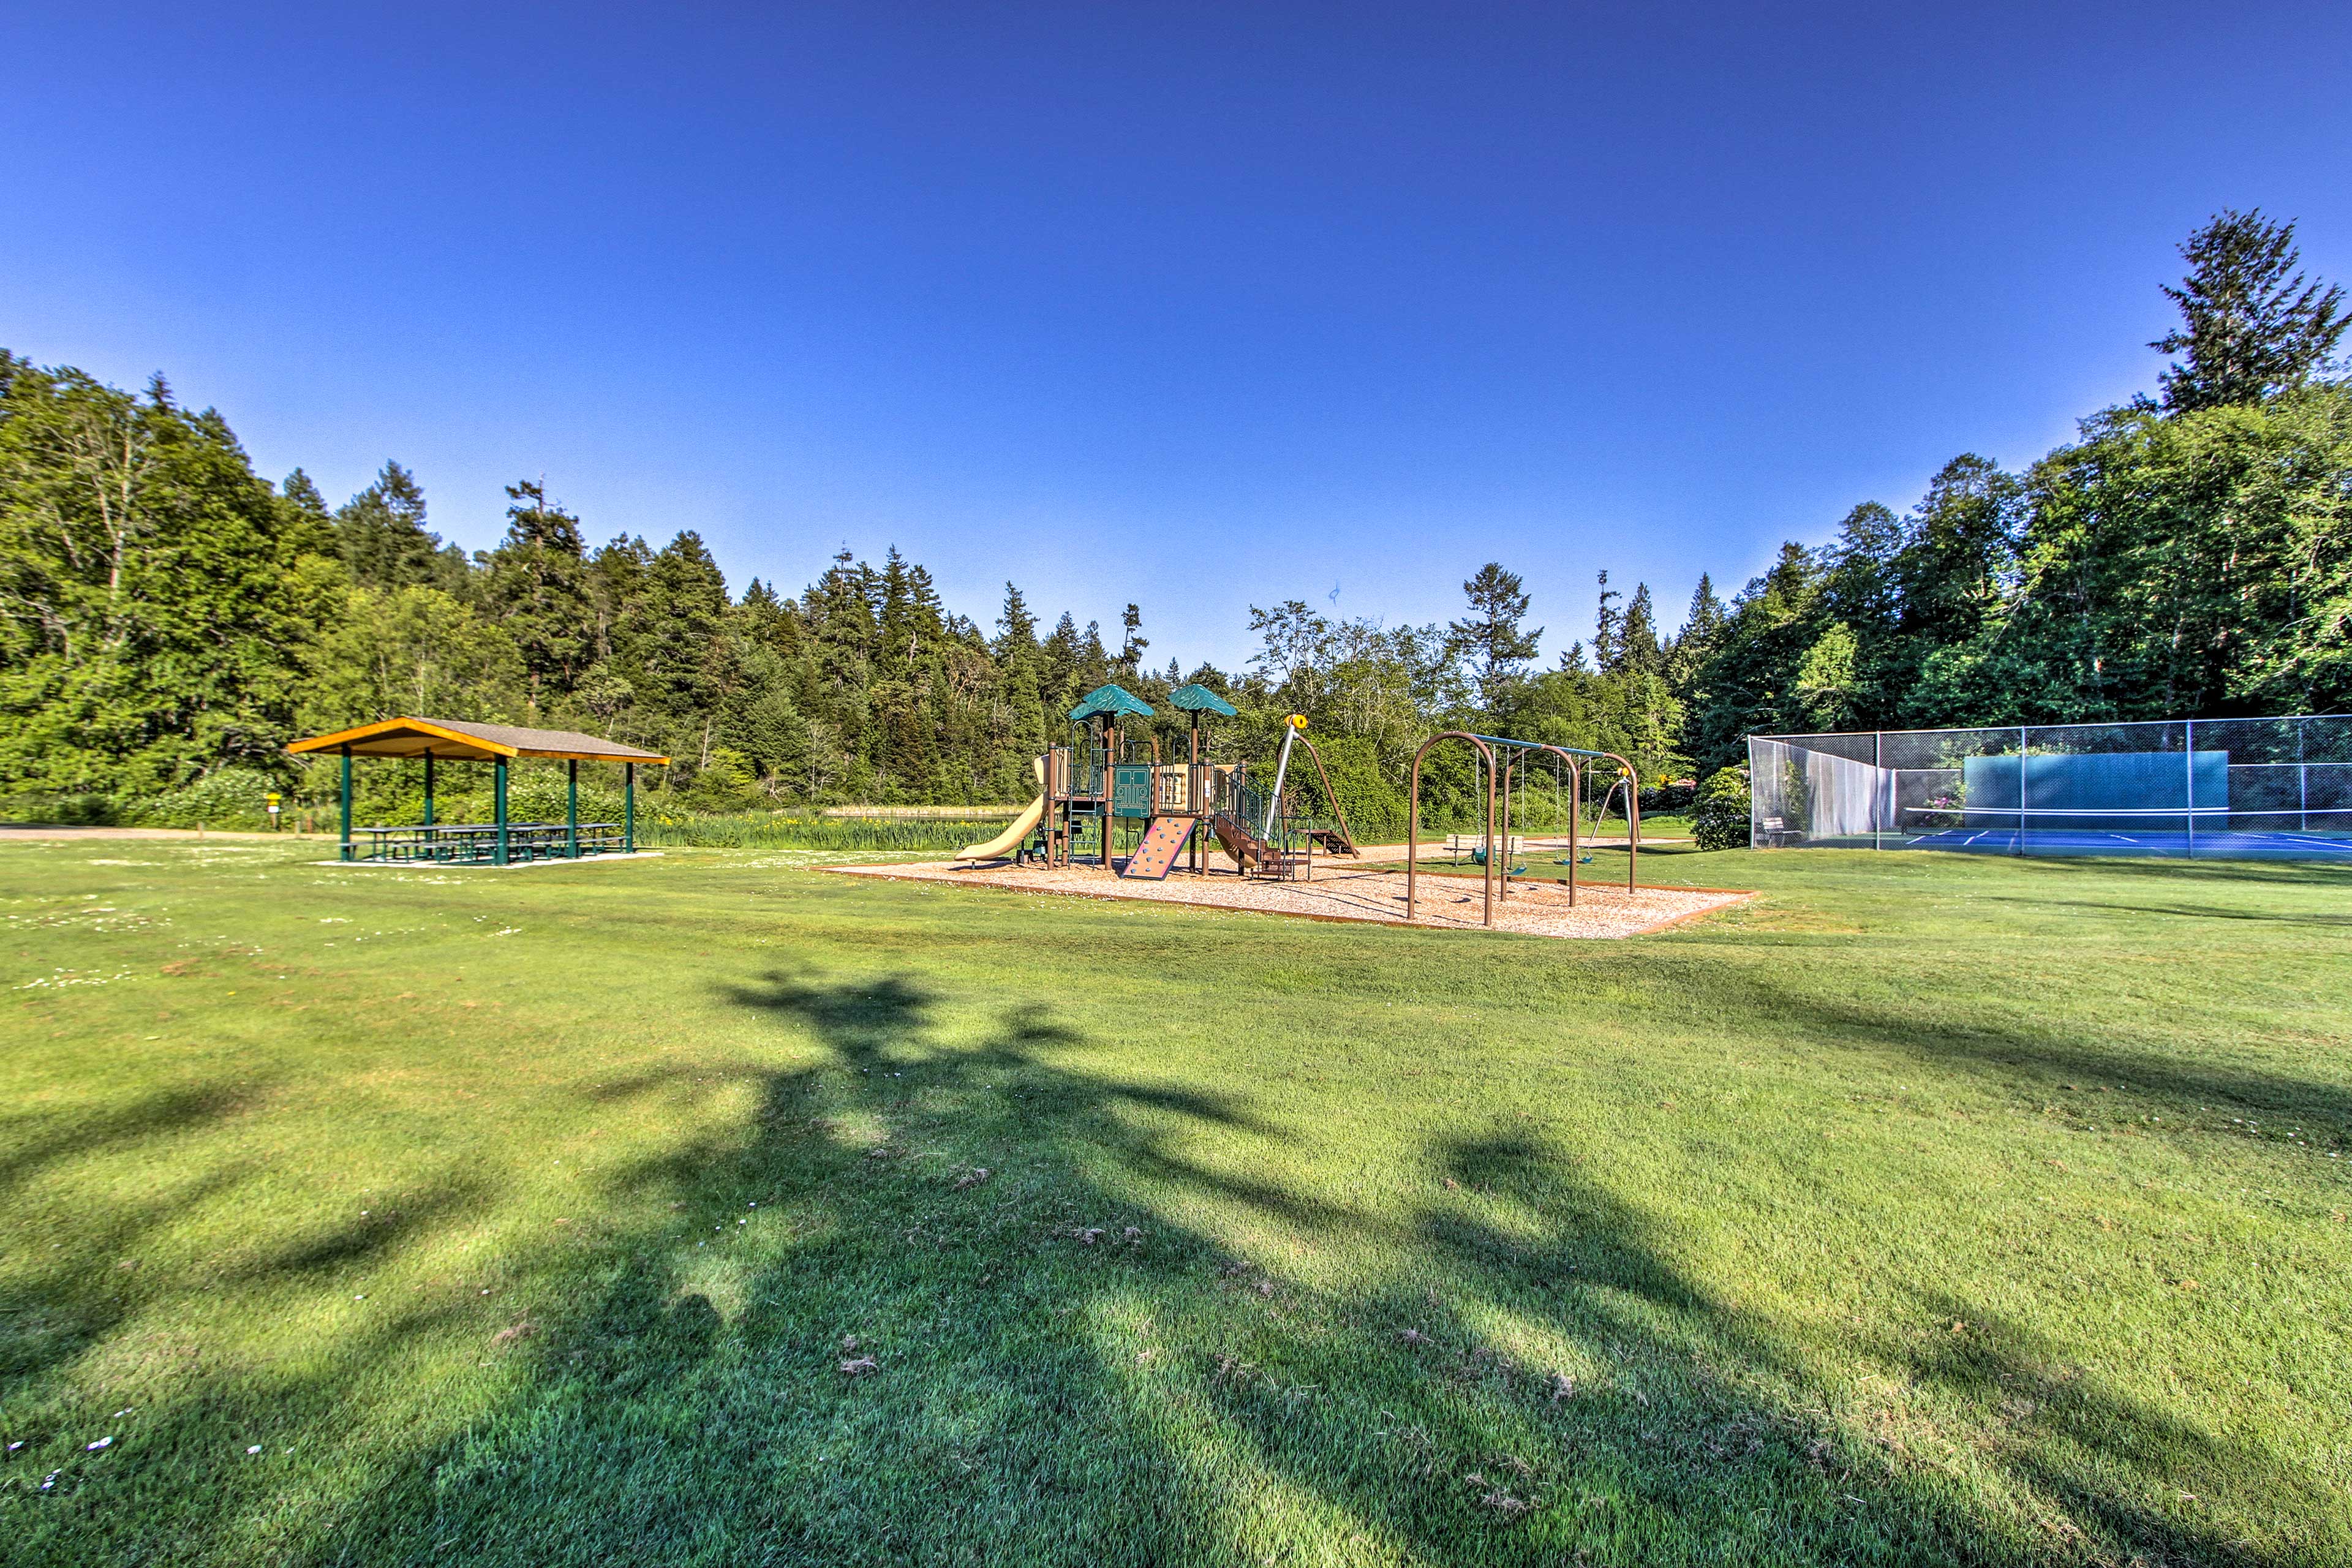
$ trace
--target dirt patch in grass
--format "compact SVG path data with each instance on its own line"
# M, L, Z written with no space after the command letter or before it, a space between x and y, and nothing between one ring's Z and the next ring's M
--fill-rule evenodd
M1328 868L1305 883L1171 874L1164 882L1125 879L1101 867L1079 866L1051 868L932 862L884 867L864 866L826 868L843 874L940 882L1044 893L1176 903L1326 920L1406 923L1406 877L1387 870ZM1622 938L1651 931L1743 902L1754 895L1742 890L1580 886L1572 901L1564 885L1539 882L1517 884L1495 902L1493 930L1558 938ZM1484 930L1482 885L1461 878L1432 875L1420 879L1411 924L1447 930Z

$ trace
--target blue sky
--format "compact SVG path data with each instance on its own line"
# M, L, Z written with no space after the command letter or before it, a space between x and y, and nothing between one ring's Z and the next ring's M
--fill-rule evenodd
M2307 267L2352 279L2352 6L1890 7L903 6L23 7L2 17L0 345L132 384L161 368L188 401L219 405L272 478L302 464L338 501L394 456L422 478L437 530L472 548L499 537L506 481L541 475L596 537L701 531L738 587L756 574L797 589L843 544L877 557L891 542L932 567L951 606L989 621L1009 576L1042 608L1104 621L1139 600L1157 660L1243 658L1247 605L1292 597L1395 622L1457 614L1460 579L1496 558L1527 576L1549 656L1590 626L1594 571L1649 582L1675 620L1701 569L1736 588L1788 537L1821 540L1858 500L1908 506L1937 465L1965 449L2022 464L2070 436L2076 417L2154 384L2178 239L2225 205L2297 217Z

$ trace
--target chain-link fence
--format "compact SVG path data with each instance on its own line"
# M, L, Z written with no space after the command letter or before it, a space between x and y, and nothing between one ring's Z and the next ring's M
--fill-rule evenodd
M1751 837L1755 846L1947 849L1979 853L2352 860L2352 714L1750 737Z

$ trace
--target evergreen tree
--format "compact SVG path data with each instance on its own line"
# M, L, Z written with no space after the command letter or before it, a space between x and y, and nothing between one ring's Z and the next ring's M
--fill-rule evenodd
M1622 612L1615 607L1615 602L1622 596L1608 587L1608 572L1604 569L1598 573L1598 598L1592 651L1595 668L1601 673L1612 673L1619 668L1622 656Z
M1699 675L1715 654L1725 624L1725 611L1707 574L1702 572L1683 626L1667 649L1665 670L1671 692L1686 706L1694 703Z
M465 576L462 559L446 552L440 539L427 529L425 494L414 477L396 461L387 460L375 480L334 513L336 545L354 584L365 587L389 591L413 585L458 589ZM305 475L303 484L315 494Z
M655 555L645 576L644 593L624 623L624 658L644 721L666 739L670 754L686 758L695 769L709 764L722 710L739 679L737 648L727 633L730 605L723 576L698 533L686 530Z
M1102 640L1098 622L1089 620L1076 647L1076 689L1080 694L1111 681L1115 673L1113 663Z
M1885 721L1927 724L1942 721L1918 681L1937 650L1970 642L2003 616L2019 563L2018 539L2025 491L2021 482L1987 458L1963 454L1940 468L1909 521L1906 542L1891 564L1892 591L1899 602L1891 643L1875 660L1881 682L1894 693Z
M506 488L509 500L508 537L488 559L485 593L494 618L505 628L520 651L526 673L528 710L541 715L569 695L592 659L595 623L579 520L550 502L541 483L520 481Z
M2190 237L2179 248L2190 269L2179 287L2163 289L2182 313L2183 324L2149 346L2180 358L2162 375L2165 407L2177 411L2254 403L2303 385L2326 364L2352 321L2345 312L2343 288L2307 281L2296 268L2300 258L2292 223L2272 223L2259 212L2224 211Z
M1087 688L1081 687L1082 642L1072 615L1066 610L1041 646L1040 690L1051 724L1058 725L1062 717Z
M740 633L755 645L788 660L798 651L802 641L800 620L796 605L781 598L770 586L755 576L749 584L738 605Z
M280 488L280 493L286 502L324 533L332 533L333 521L321 493L304 469L299 467L289 474Z
M1045 695L1047 660L1035 637L1035 621L1018 588L1008 580L998 626L1000 634L992 650L1000 676L1003 748L984 770L997 793L1013 798L1032 785L1030 760L1044 751L1050 730Z
M1481 706L1492 713L1502 704L1509 689L1537 655L1543 628L1528 631L1521 625L1530 601L1518 575L1490 561L1462 585L1471 612L1463 619L1451 623L1448 630L1456 657L1468 659Z
M1652 596L1646 584L1637 583L1636 592L1628 602L1620 635L1619 669L1643 677L1662 674L1663 654L1658 638Z
M1142 657L1150 643L1141 633L1141 617L1139 605L1129 602L1122 612L1122 645L1116 662L1118 679L1130 683L1139 679Z
M812 740L813 765L834 777L838 787L855 795L869 786L875 742L868 721L871 712L870 689L875 651L875 573L845 548L835 554L833 564L803 595L803 616L811 636L810 689L798 706L804 719L821 726Z
M1800 668L1822 634L1821 603L1826 573L1819 557L1801 545L1787 542L1771 569L1746 585L1732 605L1715 654L1700 675L1703 700L1688 717L1682 748L1706 771L1744 762L1747 735L1801 731L1808 726L1794 693Z

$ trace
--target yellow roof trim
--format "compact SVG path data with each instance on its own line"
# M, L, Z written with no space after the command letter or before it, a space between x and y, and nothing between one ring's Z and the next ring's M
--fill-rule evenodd
M331 751L383 734L404 731L421 731L447 740L458 745L514 758L521 753L519 749L447 729L427 721L407 718L396 718L293 742L288 748L290 752L299 753Z
M354 755L415 758L429 748L448 761L490 761L525 757L615 763L669 764L670 758L577 732L531 730L511 725L480 725L517 737L511 742L458 728L459 721L441 721L405 716L293 742L287 749L297 755L351 750ZM612 751L580 750L583 744L611 744ZM533 738L566 744L534 745Z

